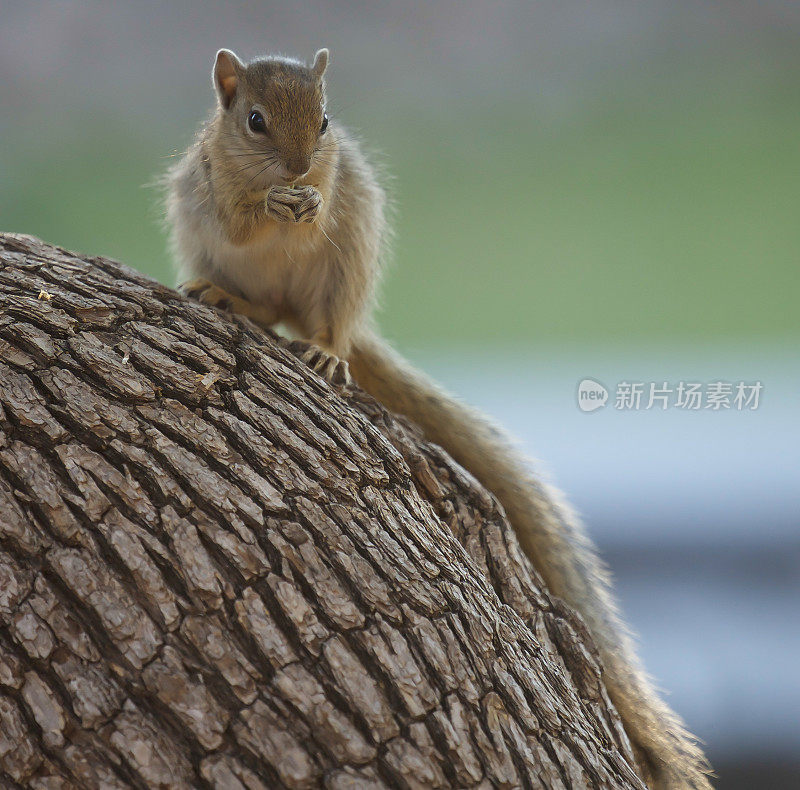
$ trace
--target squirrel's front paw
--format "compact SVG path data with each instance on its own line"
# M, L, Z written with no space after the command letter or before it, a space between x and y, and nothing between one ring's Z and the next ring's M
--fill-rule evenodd
M352 384L352 379L350 375L348 362L313 344L302 354L301 359L305 362L319 375L331 384L343 385L348 386Z
M283 186L272 186L266 197L266 209L269 216L278 221L295 223L306 222L313 222L317 217L321 209L323 202L322 194L313 186L301 186L297 187Z

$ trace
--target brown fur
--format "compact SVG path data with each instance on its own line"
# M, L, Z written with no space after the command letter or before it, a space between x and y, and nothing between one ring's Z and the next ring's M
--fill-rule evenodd
M390 409L408 416L492 491L502 503L522 545L552 591L580 612L598 645L605 668L606 685L635 748L643 775L659 790L705 790L710 787L704 756L675 714L661 700L639 664L630 637L616 610L608 575L577 520L555 493L537 480L510 440L483 416L461 404L395 354L370 328L370 315L387 229L384 216L385 196L357 143L333 121L326 135L319 135L325 99L324 75L328 52L320 51L312 68L285 58L260 59L245 66L231 52L219 52L213 80L220 100L216 113L182 161L169 173L168 213L175 251L184 276L192 277L191 291L210 303L222 304L269 326L281 320L324 349L312 359L332 379L341 368L337 358L348 360L356 381ZM269 212L271 189L288 181L289 171L301 172L308 164L308 173L294 183L319 191L312 223L285 221L292 211ZM268 138L250 134L245 123L253 106L263 108L271 125Z

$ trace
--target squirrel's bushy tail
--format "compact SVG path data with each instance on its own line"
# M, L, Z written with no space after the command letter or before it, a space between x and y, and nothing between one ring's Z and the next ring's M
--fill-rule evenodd
M610 578L576 517L559 500L558 494L534 477L530 464L505 434L480 413L458 402L422 373L409 364L376 335L364 332L354 343L349 359L351 372L358 384L386 407L409 418L421 428L428 439L444 448L454 459L472 473L501 502L523 548L551 590L581 614L598 646L604 667L605 683L646 773L652 778L652 785L659 790L706 790L711 787L707 777L709 769L702 752L675 713L661 700L638 661L631 638L618 613L610 588Z

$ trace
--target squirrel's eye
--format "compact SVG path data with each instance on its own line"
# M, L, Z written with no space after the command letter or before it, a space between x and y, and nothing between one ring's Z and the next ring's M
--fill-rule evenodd
M262 133L266 133L266 123L262 114L256 110L252 110L248 117L248 123L249 127L253 132Z
M329 120L326 112L323 116L322 125L321 124L320 134L324 134L328 128L328 124Z

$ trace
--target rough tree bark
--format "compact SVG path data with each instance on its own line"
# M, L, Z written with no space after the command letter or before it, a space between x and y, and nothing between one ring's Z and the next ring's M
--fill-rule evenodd
M579 619L543 589L495 500L441 451L359 391L334 391L291 354L293 346L242 321L211 310L108 259L83 258L25 236L0 235L0 785L39 788L433 788L438 787L641 788L625 733L605 691L597 656Z

